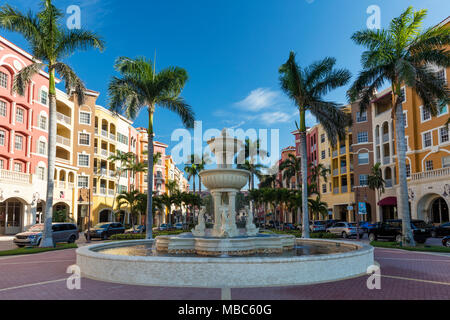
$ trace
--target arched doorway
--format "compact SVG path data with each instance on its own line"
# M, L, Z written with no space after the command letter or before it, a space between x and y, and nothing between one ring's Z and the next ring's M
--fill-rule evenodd
M0 234L5 235L13 235L21 232L24 220L25 204L23 200L16 198L12 198L0 203Z
M99 223L113 222L113 213L111 209L103 209L99 214Z
M440 224L444 223L449 222L449 213L448 206L445 200L441 197L434 200L431 205L431 212L430 216L432 220L432 223L436 224Z

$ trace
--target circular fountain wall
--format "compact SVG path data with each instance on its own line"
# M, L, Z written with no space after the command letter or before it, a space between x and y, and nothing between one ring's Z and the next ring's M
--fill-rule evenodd
M331 252L326 254L291 256L255 256L226 258L174 255L159 255L154 256L134 255L131 249L141 246L153 247L155 241L149 240L129 241L95 245L81 248L77 250L77 263L84 277L103 281L134 285L207 288L233 288L299 285L333 281L364 275L368 267L374 264L373 247L364 244L341 241L296 239L296 246L324 247ZM126 253L119 253L122 248Z

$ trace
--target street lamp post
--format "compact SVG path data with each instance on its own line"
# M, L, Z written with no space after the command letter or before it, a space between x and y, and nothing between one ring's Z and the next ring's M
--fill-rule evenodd
M88 194L88 228L87 239L86 239L89 244L91 239L90 236L90 231L91 213L91 196L90 189L88 188L84 188L81 190L86 190ZM84 202L84 200L81 193L80 194L79 202Z

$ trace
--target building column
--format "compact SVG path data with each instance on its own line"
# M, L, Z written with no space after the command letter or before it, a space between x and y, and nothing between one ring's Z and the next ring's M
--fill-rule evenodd
M10 133L10 153L13 154L14 154L14 150L15 136L15 130L11 130Z
M389 123L388 129L389 135L389 143L390 159L390 163L393 162L394 152L394 143L393 128L393 123L392 119Z
M221 228L221 211L220 213L219 208L221 205L221 193L216 191L217 192L211 192L213 197L214 209L214 230L215 230L219 231Z
M27 136L27 144L26 151L26 155L29 159L31 156L31 136Z
M32 123L33 109L30 108L28 111L28 130L31 131L32 131Z
M14 102L12 103L11 118L11 124L14 125L15 125L16 115L16 102Z

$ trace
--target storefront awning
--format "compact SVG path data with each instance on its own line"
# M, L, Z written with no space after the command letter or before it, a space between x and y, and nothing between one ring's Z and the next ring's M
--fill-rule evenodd
M397 198L395 197L387 197L378 202L378 205L381 206L393 206L397 205Z

